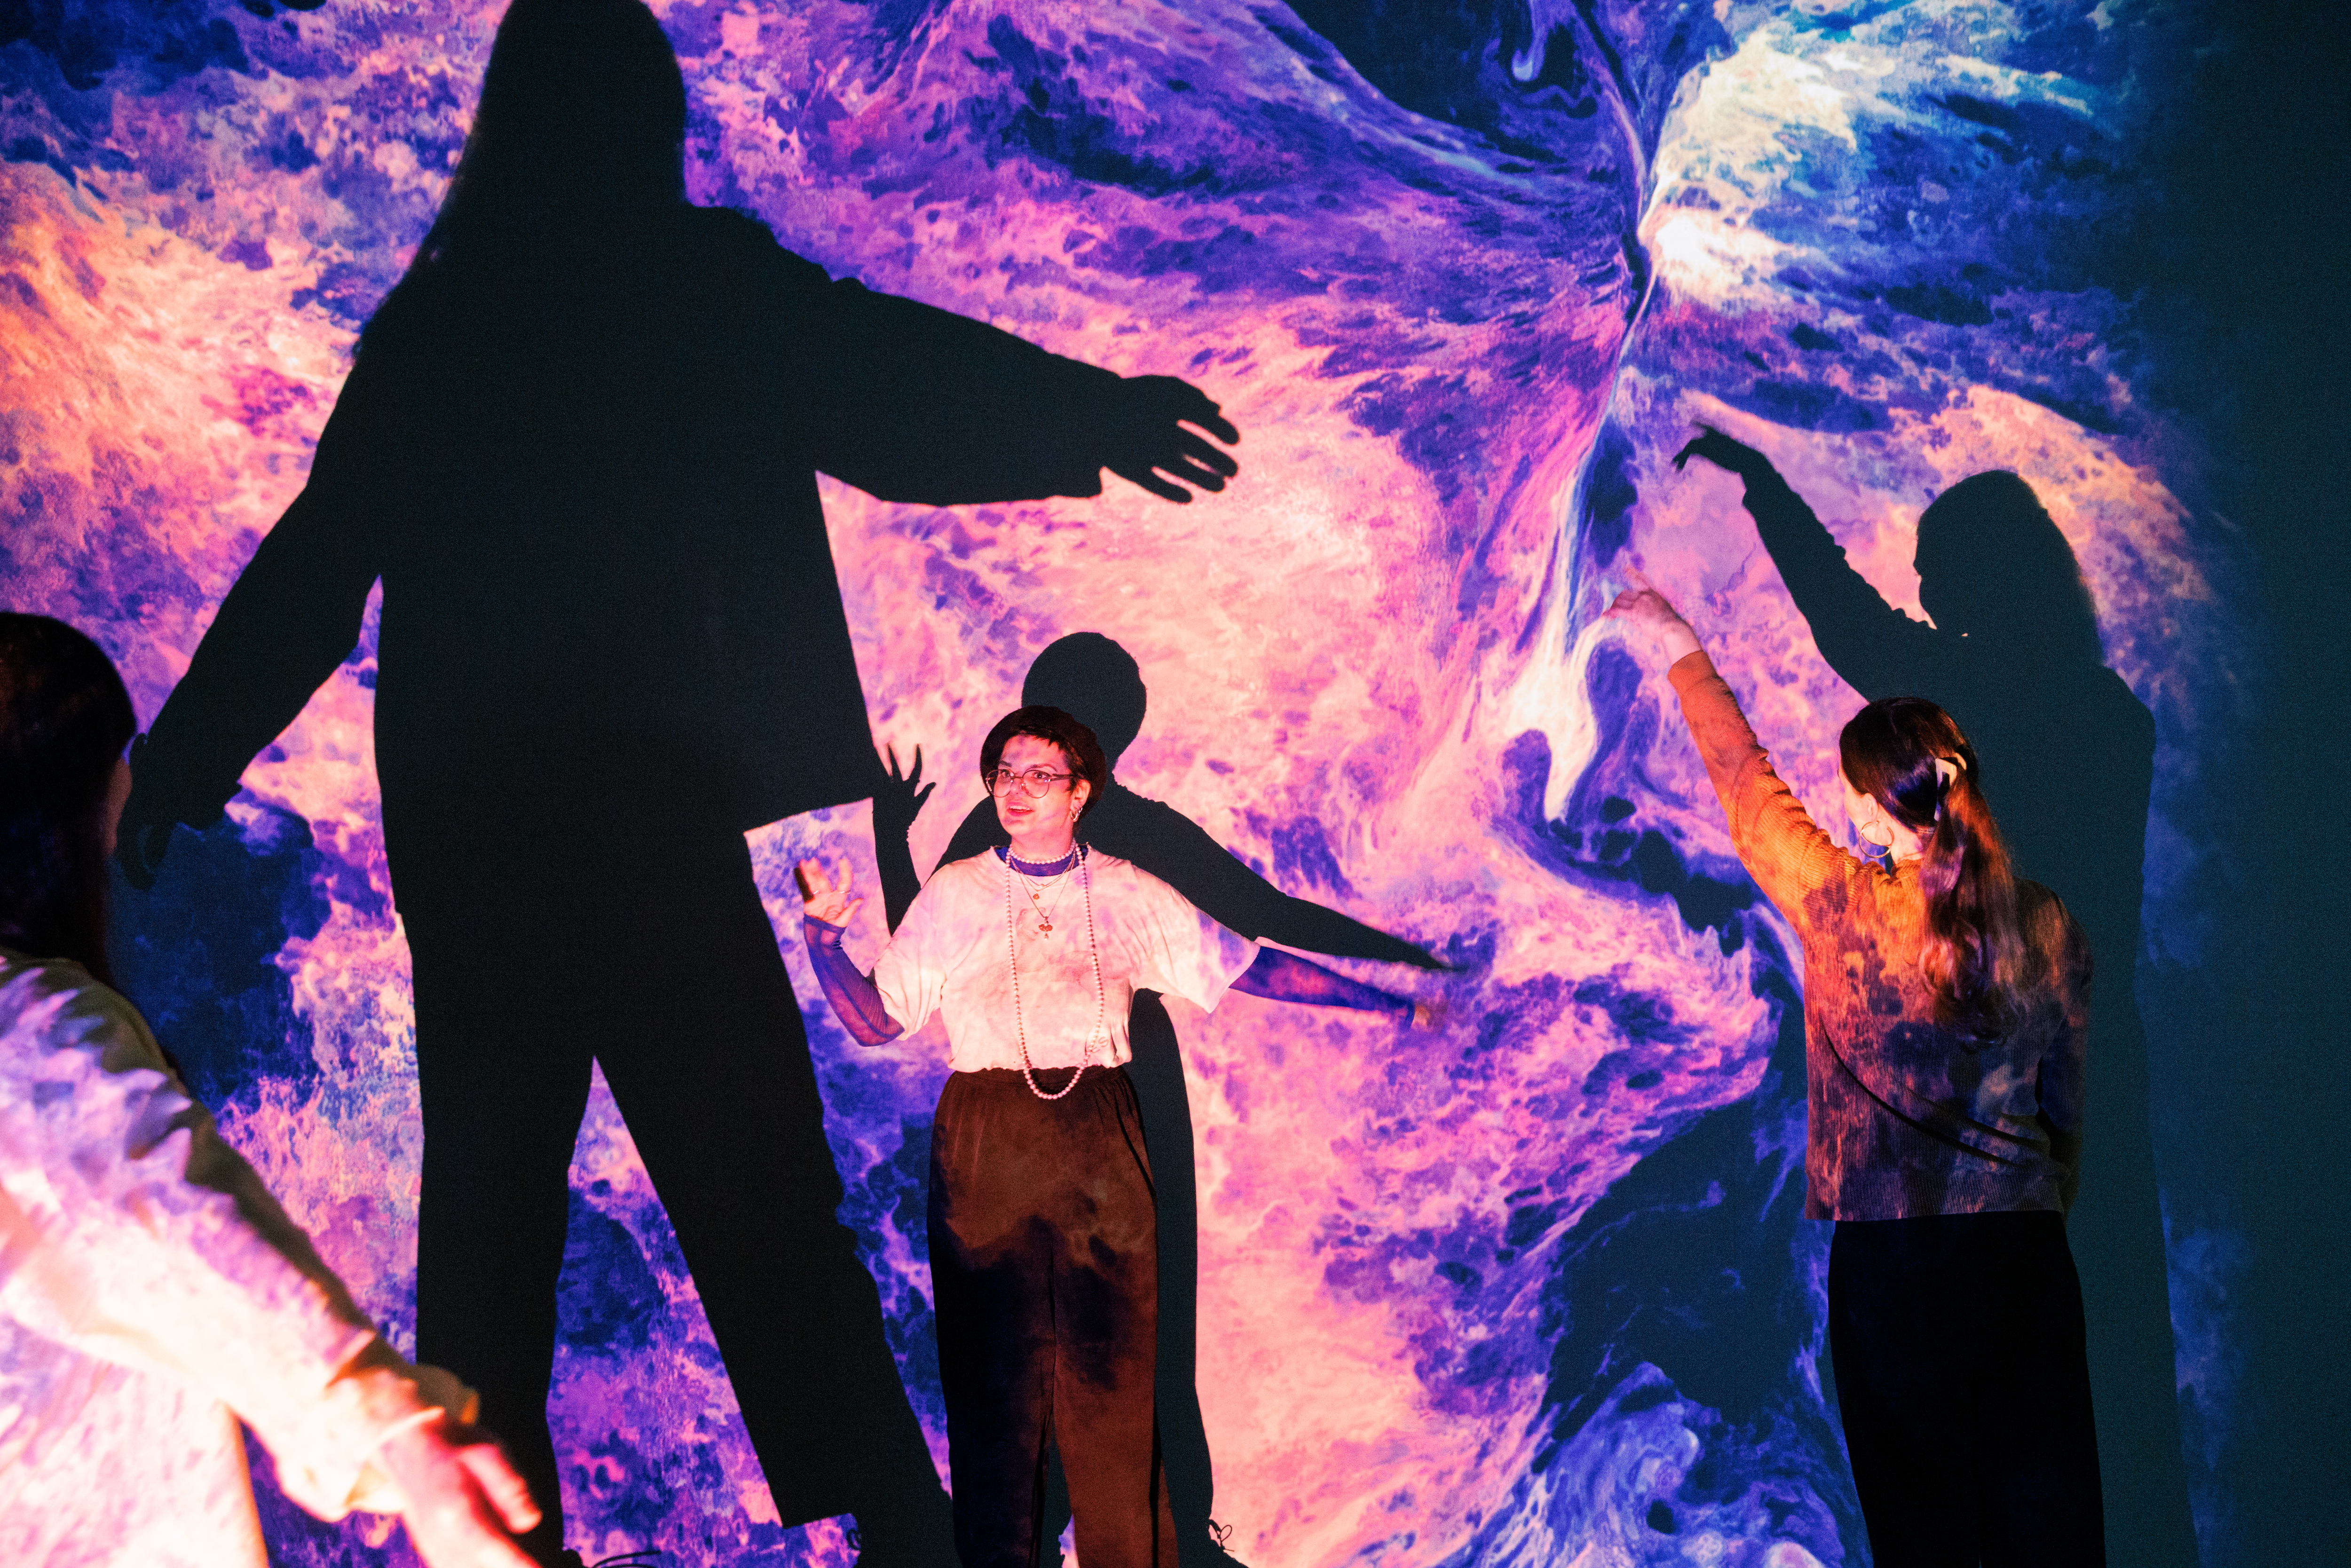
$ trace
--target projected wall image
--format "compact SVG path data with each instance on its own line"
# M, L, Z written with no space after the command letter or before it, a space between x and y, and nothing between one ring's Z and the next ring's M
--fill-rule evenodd
M1792 786L1842 832L1834 736L1857 707L1721 466L1671 459L1703 423L1768 456L1886 604L1925 621L1913 551L1919 510L1963 476L2008 468L2032 485L2079 556L2110 665L2155 715L2146 923L2174 921L2195 749L2239 671L2210 548L2166 484L2179 436L2134 407L2134 364L2106 345L2120 306L2067 259L2069 233L2129 214L2129 166L2172 46L2108 12L2013 4L1400 5L653 3L687 76L691 195L753 214L828 272L980 319L1075 360L1194 382L1242 432L1234 484L1178 508L1112 477L1100 498L946 508L888 504L827 479L824 507L873 735L942 782L911 834L925 873L977 800L977 749L1049 643L1091 631L1133 655L1149 702L1118 780L1181 811L1280 888L1426 947L1449 972L1334 958L1350 975L1447 1004L1437 1031L1234 996L1209 1017L1178 1007L1197 1207L1197 1410L1228 1551L1249 1563L1862 1563L1869 1556L1825 1377L1825 1225L1803 1220L1801 976L1792 930L1748 882L1664 682L1644 676L1599 613L1635 565L1684 606ZM499 3L74 6L5 46L6 284L0 293L0 593L98 635L152 719L258 540L300 489L358 332L429 225L465 136ZM419 1142L408 954L383 856L371 735L374 612L350 660L248 772L223 825L177 836L154 890L120 895L125 983L242 1149L381 1322L413 1323ZM619 1113L599 1091L576 1159L554 1420L574 1547L659 1549L678 1563L852 1561L841 1524L778 1522L684 1264ZM752 848L813 1040L831 1148L912 1399L946 1468L922 1196L944 1035L858 1050L825 1009L799 949L793 861L841 854L872 887L871 812L856 804L761 828ZM265 1503L282 1562L410 1561L388 1523L325 1526ZM871 903L847 941L869 963L885 934ZM2134 1021L2111 1050L2146 1059Z

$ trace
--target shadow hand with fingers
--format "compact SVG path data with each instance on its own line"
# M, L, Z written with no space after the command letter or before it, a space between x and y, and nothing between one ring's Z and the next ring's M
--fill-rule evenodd
M1123 379L1108 406L1097 411L1104 467L1153 494L1181 505L1192 499L1190 487L1211 493L1220 492L1239 469L1236 458L1199 434L1203 432L1228 446L1239 442L1238 429L1222 416L1220 406L1192 384L1167 375Z

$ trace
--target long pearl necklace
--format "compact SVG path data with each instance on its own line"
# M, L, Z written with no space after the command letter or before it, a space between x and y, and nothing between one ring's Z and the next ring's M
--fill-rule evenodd
M1082 846L1072 850L1086 911L1091 963L1097 997L1097 1017L1081 1050L1081 1061L1069 1083L1058 1093L1047 1094L1038 1087L1026 1040L1017 952L1017 920L1012 894L1015 873L1008 852L1006 857L1006 901L1008 947L1015 1004L1016 1024L1024 1079L1032 1094L1041 1101L1053 1102L1072 1092L1090 1063L1094 1039L1102 1033L1107 998L1100 969L1099 950L1091 902L1091 883Z

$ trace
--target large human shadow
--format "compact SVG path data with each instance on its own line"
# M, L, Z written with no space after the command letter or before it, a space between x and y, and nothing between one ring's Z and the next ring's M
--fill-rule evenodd
M1156 1397L1163 1457L1185 1568L1227 1563L1212 1526L1213 1482L1211 1458L1196 1391L1198 1252L1193 1127L1178 1040L1158 993L1138 991L1130 1014L1131 1074L1151 1154L1158 1213L1159 1327ZM1313 952L1440 968L1447 966L1417 946L1313 902L1291 896L1252 870L1179 810L1124 787L1113 777L1080 820L1077 838L1159 876L1196 906L1238 934ZM1092 729L1113 768L1143 727L1148 695L1137 663L1120 644L1097 632L1062 637L1040 653L1024 679L1022 705L1058 706ZM892 823L877 819L876 834L887 913L893 930L918 891L900 816ZM1010 843L989 800L974 805L938 861L941 865ZM1059 1483L1050 1488L1041 1544L1055 1538L1069 1514ZM1320 831L1299 830L1317 846Z
M1976 747L1986 793L2022 874L2056 891L2089 936L2094 960L2083 1174L2067 1228L2083 1284L2110 1560L2160 1568L2198 1561L2186 1490L2164 1238L2155 1171L2147 1043L2135 997L2156 734L2152 715L2104 660L2094 602L2071 549L2028 485L2011 472L1980 473L1948 488L1920 516L1915 560L1928 625L1895 610L1850 566L1831 535L1761 454L1710 429L1684 450L1741 476L1755 525L1827 663L1865 698L1924 695L1949 710Z
M1233 462L1184 423L1237 440L1206 396L1172 378L1123 379L949 313L829 277L750 218L684 201L684 84L661 26L637 0L517 0L500 26L456 179L410 271L368 325L303 490L247 564L135 757L123 857L133 880L152 879L176 825L217 821L242 770L355 648L371 586L382 582L373 716L386 854L413 959L423 1143L417 1294L418 1354L471 1381L549 1516L528 1544L543 1562L563 1561L559 1477L545 1419L569 1204L568 1166L599 1063L680 1239L783 1524L852 1513L871 1562L951 1563L949 1511L890 1352L876 1292L846 1228L799 1010L752 878L747 828L870 794L881 779L818 496L819 469L888 499L935 504L1099 494L1105 465L1172 501L1220 486Z

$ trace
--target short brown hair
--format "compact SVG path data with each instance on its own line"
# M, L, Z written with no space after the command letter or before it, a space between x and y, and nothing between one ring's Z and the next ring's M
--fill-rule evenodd
M1061 708L1046 706L1029 706L1015 710L999 720L983 742L979 764L983 782L991 789L1005 747L1012 737L1024 735L1050 741L1061 750L1074 775L1087 780L1092 789L1080 815L1102 796L1110 779L1108 761L1092 730Z

